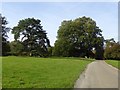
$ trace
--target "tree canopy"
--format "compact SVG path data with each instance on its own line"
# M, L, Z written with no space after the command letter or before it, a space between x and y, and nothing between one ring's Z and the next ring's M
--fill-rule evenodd
M112 39L106 40L106 44L104 54L105 59L115 59L120 60L120 44L115 42L113 38Z
M103 58L103 52L99 53L100 55L97 54L98 51L103 51L103 43L104 39L101 33L102 33L102 30L97 26L95 21L88 17L83 16L85 17L74 19L76 20L72 20L64 21L62 22L60 27L59 27L57 39L55 43L55 46L53 51L54 55L59 56L75 56L79 57L77 56L85 57L85 56L89 57L93 57L93 56L95 57L93 52L92 51L94 47L96 51L96 58L100 59Z
M50 45L50 43L49 39L48 39L46 34L47 34L45 30L44 31L41 25L41 21L38 19L30 18L26 18L28 19L20 20L17 26L13 27L12 32L14 34L14 38L16 42L18 40L23 43L24 49L23 49L25 53L26 51L29 55L30 56L38 55L39 56L46 56L46 54L48 51L47 52L47 47L51 46Z
M57 39L55 42L54 47L52 47L50 46L50 42L47 36L47 34L45 30L43 30L43 26L41 24L41 20L32 18L27 18L19 21L17 26L13 27L12 32L13 35L14 33L14 39L16 40L9 43L9 41L7 41L8 37L7 33L11 30L9 29L11 28L7 27L8 22L5 17L0 16L1 26L0 38L2 39L2 56L10 54L15 55L39 56L43 57L55 55L54 56L74 57L88 57L99 59L103 59L103 57L106 59L120 59L120 44L115 42L113 38L112 39L104 40L104 38L102 35L102 31L97 25L95 21L89 17L80 17L73 20L64 20L59 27L59 29L57 33ZM104 42L106 43L104 46ZM104 53L104 57L103 55Z
M7 40L8 37L7 32L11 31L10 30L10 28L6 26L8 23L8 22L5 17L2 17L0 13L0 19L1 23L0 21L1 25L1 29L2 29L0 33L0 37L2 40L1 39L2 43L2 53L3 57L4 55L8 55L6 54L10 51L9 42Z

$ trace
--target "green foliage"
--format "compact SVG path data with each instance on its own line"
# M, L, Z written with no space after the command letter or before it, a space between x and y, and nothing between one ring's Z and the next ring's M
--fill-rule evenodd
M86 65L93 61L91 60L81 60L78 58L63 58L59 59L59 57L57 58L42 58L24 57L3 57L2 60L2 84L3 88L73 88L75 82L78 78L80 74L81 74L83 70L84 72Z
M68 47L69 47L69 43L65 38L64 40L60 39L61 40L57 40L55 43L55 46L53 50L53 55L58 56L62 56L69 57L70 55L70 51ZM71 51L71 53L72 53L72 52Z
M50 46L52 47L48 47L48 54L49 56L53 56L52 52L53 54L53 48L55 47Z
M47 37L45 30L43 30L41 24L40 25L41 21L38 19L30 18L26 18L28 19L20 20L17 26L13 27L12 32L14 34L14 38L16 42L17 40L22 39L19 41L21 41L24 47L23 52L28 52L26 53L30 56L47 56L48 50L47 52L47 47L51 46L50 45L49 39Z
M104 43L104 38L103 37L99 37L97 38L96 39L96 43L98 44L95 44L96 52L95 58L99 60L103 59L104 55L104 51L103 47Z
M115 59L120 60L120 44L112 41L113 42L110 41L106 43L106 49L105 47L104 57L107 59Z
M2 36L2 55L4 56L8 55L9 50L10 52L9 42L7 41L8 35L7 37L7 32L9 32L10 28L5 26L8 24L8 23L5 17L2 17L0 13L0 19L2 27L1 26L2 30L0 33L0 39Z
M8 56L10 51L10 49L9 42L7 41L2 41L2 56Z
M78 18L74 20L64 21L62 22L60 27L59 27L57 39L55 43L55 48L54 46L53 54L57 56L68 56L66 57L73 56L77 57L79 56L83 57L87 56L88 57L93 57L89 54L92 53L92 49L95 48L97 53L99 51L102 49L103 51L103 43L104 39L101 33L102 31L96 26L96 22L90 18L88 17L89 18L85 17L81 17L83 18ZM95 57L98 58L102 58L102 55L98 56L100 57ZM100 50L97 49L100 48ZM103 54L103 53L104 52L100 53Z
M18 55L16 56L21 55L22 52L24 47L22 43L19 41L12 41L10 44L11 54L14 55Z

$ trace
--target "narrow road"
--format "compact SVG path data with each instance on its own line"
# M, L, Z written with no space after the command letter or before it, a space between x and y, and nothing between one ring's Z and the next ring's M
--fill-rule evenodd
M86 70L84 70L86 71L81 74L79 78L75 84L74 88L118 88L118 69L115 68L109 65L104 61L100 60L96 60L98 61L95 61L89 64Z

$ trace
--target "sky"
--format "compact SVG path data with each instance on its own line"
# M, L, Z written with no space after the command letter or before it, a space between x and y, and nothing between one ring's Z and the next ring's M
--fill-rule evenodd
M115 41L118 41L118 3L116 2L3 2L2 5L2 9L0 9L0 12L2 12L2 16L4 16L6 17L8 22L9 22L8 27L12 28L18 24L19 20L25 19L26 18L30 18L34 17L36 19L40 19L44 30L46 30L47 34L47 36L50 40L51 45L54 46L55 40L56 40L57 32L62 21L65 20L73 20L77 18L85 16L88 17L92 18L95 22L96 21L98 27L103 31L102 33L105 39L115 38ZM8 34L9 38L8 41L12 41L14 40L14 36L10 33Z

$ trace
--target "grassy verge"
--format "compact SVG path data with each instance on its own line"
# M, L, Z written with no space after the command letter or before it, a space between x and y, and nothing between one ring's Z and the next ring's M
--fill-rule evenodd
M90 62L93 62L90 60L81 60L78 58L60 58L62 59L56 58L42 58L24 57L3 57L2 62L2 67L3 71L2 74L2 82L3 88L72 88L74 85L74 83L77 79L80 74Z
M2 87L2 57L0 57L0 90Z
M120 61L116 60L106 60L107 63L119 69L120 69L120 65L119 67Z

